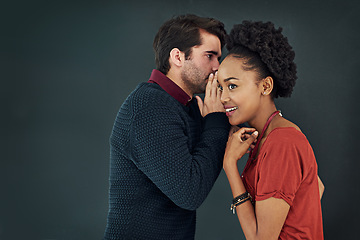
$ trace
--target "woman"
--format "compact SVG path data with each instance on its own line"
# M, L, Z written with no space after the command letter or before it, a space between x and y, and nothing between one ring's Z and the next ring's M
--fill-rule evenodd
M228 46L229 54L220 65L217 77L221 94L221 99L230 122L234 126L247 122L252 128L233 129L235 133L230 134L225 153L223 166L229 181L234 198L230 208L236 212L246 239L323 239L322 217L320 200L323 190L323 186L317 175L317 165L312 148L298 126L283 117L276 108L273 98L290 96L294 87L296 78L296 66L293 61L294 53L286 38L281 34L282 28L276 29L272 23L253 22L245 21L241 24L235 25L230 34ZM240 176L237 166L237 161L251 148L249 160Z

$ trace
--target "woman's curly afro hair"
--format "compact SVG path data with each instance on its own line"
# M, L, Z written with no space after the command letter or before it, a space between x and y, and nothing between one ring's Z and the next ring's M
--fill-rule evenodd
M243 21L242 24L238 24L234 26L230 33L226 48L229 50L229 55L246 59L246 62L248 70L255 69L258 71L262 78L270 75L274 80L274 88L272 94L273 98L282 97L290 97L297 78L296 73L296 65L294 61L295 54L288 42L288 39L281 34L283 28L275 29L274 24L270 22L259 22Z

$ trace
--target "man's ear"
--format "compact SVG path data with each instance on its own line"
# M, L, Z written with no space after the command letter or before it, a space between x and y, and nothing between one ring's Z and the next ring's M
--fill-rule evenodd
M169 63L170 61L170 66L173 65L179 67L183 66L183 64L185 60L185 53L181 52L178 48L173 48L170 52Z
M273 83L274 85L273 78L270 76L268 76L262 80L262 91L263 89L262 94L265 95L270 95L272 91L274 86Z

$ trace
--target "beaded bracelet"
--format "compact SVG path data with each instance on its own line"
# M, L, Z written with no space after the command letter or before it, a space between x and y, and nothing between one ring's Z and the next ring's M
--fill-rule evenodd
M232 213L235 214L235 208L245 202L249 200L251 200L251 195L247 192L244 193L234 198L231 205L230 210L234 212Z

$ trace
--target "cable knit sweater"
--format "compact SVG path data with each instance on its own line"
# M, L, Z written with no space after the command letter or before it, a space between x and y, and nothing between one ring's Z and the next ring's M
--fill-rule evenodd
M110 159L110 179L109 210L105 235L105 239L194 239L195 232L196 210L208 195L222 168L222 161L230 126L225 113L211 113L202 119L195 97L187 107L181 104L166 92L159 85L152 83L141 83L129 96L120 108L115 121L110 139L111 154Z

